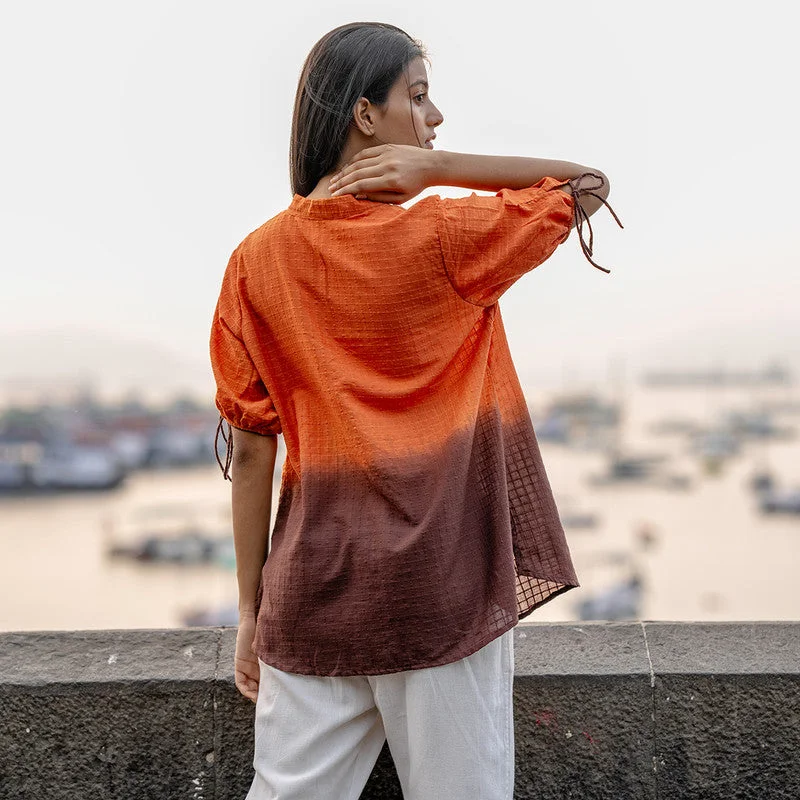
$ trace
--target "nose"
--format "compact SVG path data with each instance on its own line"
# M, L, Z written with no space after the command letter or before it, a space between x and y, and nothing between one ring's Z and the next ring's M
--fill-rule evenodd
M428 123L431 127L435 127L439 125L443 122L443 116L437 107L434 105L432 109L432 112L428 119Z

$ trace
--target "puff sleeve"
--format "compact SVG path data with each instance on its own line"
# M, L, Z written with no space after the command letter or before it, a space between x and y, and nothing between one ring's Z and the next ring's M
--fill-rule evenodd
M454 289L463 299L480 306L491 306L520 277L546 260L568 237L573 220L573 199L571 195L556 188L564 183L547 176L532 186L520 190L502 189L493 196L479 196L474 193L465 198L442 198L437 206L437 229L444 265Z
M224 275L220 294L213 318L210 341L210 357L217 388L215 402L222 418L234 427L263 435L276 435L282 431L280 420L271 396L243 340L243 328L242 309L239 292L240 276L240 255L237 249L231 256Z

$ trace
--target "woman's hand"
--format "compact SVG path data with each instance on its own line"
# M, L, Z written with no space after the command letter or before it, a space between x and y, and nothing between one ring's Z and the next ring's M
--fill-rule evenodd
M260 679L260 667L257 657L251 649L255 633L255 617L253 613L240 612L239 623L235 649L234 670L235 684L238 690L246 697L255 703L257 699Z
M437 154L432 150L409 145L386 144L365 149L356 154L343 168L333 175L329 187L333 196L349 193L375 201L399 204L411 199L429 186L436 185Z

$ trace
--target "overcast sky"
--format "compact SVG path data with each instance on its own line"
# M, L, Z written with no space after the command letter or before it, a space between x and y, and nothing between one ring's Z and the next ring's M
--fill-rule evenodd
M606 276L583 259L574 234L550 260L520 281L501 303L522 382L605 374L611 360L623 358L629 370L661 364L755 366L772 357L800 367L800 283L796 245L798 112L795 15L789 2L565 2L553 3L387 2L210 2L200 1L74 2L4 3L0 25L0 57L4 78L0 188L2 289L0 304L0 377L78 366L94 341L97 358L113 373L125 346L170 364L193 364L208 385L207 336L224 266L239 240L289 203L288 144L293 99L303 59L321 35L346 21L375 20L396 24L428 45L432 97L446 118L437 132L436 147L451 151L563 158L603 168L612 180L611 202L627 228L621 232L603 210L596 215L596 259L613 270Z

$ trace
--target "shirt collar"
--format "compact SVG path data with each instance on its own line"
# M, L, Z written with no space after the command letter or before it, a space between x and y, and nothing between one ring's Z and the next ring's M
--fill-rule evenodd
M353 194L345 194L333 197L311 199L295 193L288 208L293 213L310 218L327 219L345 218L361 215L387 204L368 200L357 200Z

